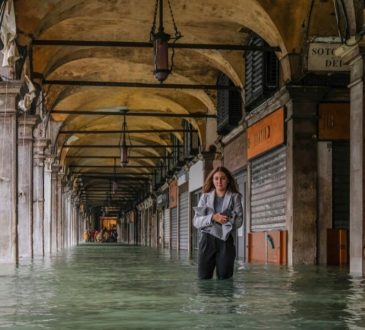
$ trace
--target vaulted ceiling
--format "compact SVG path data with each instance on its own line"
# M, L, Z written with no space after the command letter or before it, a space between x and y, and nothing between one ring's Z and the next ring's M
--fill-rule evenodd
M154 14L155 0L14 0L15 6L19 45L28 46L30 56L25 71L29 72L34 80L43 79L43 88L47 95L46 111L52 112L51 119L60 123L61 132L55 142L62 163L78 173L113 173L115 161L119 156L118 148L91 148L92 145L119 145L120 133L109 132L121 130L123 119L118 109L128 109L130 113L158 113L187 115L186 119L198 130L201 144L206 148L214 141L216 132L207 131L206 118L193 118L192 113L215 115L216 90L207 88L163 88L149 85L157 83L153 75L152 47L131 47L64 45L40 45L33 41L46 40L133 42L148 42ZM281 47L277 55L281 60L282 81L290 81L298 61L291 60L302 55L307 41L314 36L332 36L337 34L332 0L232 0L228 1L216 0L170 0L176 25L184 37L176 43L246 45L250 31L260 35L270 46ZM201 49L175 49L173 72L164 84L204 85L208 86L215 85L220 72L225 73L237 87L244 88L244 52L235 50ZM131 145L171 145L171 135L163 131L183 129L181 117L153 116L127 116L127 121L129 130L149 130L149 132L130 133ZM151 171L151 167L159 164L157 157L163 156L166 148L134 148L131 155L135 156L126 168L121 168L118 163L117 173L132 173L137 178ZM165 2L165 31L173 34L173 25ZM84 184L103 190L108 185L108 181L92 180ZM125 86L91 86L90 81L101 83L120 82ZM74 115L73 111L98 111L98 115ZM64 148L64 144L90 146ZM176 131L175 135L181 140L183 133ZM93 131L86 134L79 131ZM147 85L133 86L134 83ZM64 84L73 80L74 84Z

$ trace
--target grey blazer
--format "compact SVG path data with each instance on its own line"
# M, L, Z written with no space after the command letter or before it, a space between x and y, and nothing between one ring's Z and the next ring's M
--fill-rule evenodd
M226 223L222 225L213 221L212 222L212 217L215 212L214 207L215 190L210 191L212 192L202 194L197 207L194 207L195 214L193 220L194 226L202 231L210 234L222 240L227 240L231 231L240 227L243 222L243 211L241 198L240 194L227 191L225 194L223 202L222 213L226 213L229 215L229 219Z

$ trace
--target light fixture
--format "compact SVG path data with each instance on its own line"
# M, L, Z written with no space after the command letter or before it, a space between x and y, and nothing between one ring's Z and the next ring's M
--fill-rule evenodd
M120 145L120 163L122 167L123 167L127 166L128 162L129 162L128 157L129 148L128 148L126 140L127 139L126 134L127 136L127 129L126 114L128 110L124 110L124 109L120 111L123 112L123 123L121 136Z
M163 17L163 0L156 0L155 6L154 17L152 28L150 34L150 40L153 44L154 54L154 74L157 80L158 80L162 83L168 76L172 72L173 64L174 52L174 48L172 48L171 63L171 67L169 67L168 44L169 40L173 40L174 43L183 36L181 34L178 30L174 18L171 7L170 0L167 0L169 7L170 13L174 28L175 32L175 36L171 39L171 35L164 32ZM159 27L156 32L156 27L157 9L159 12Z
M114 158L114 165L113 169L114 179L112 180L111 187L111 191L113 195L115 195L118 189L118 184L116 172L116 158Z

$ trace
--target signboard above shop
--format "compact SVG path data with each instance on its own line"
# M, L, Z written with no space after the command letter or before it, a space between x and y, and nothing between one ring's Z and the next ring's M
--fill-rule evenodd
M265 117L251 126L247 130L247 158L250 159L271 149L279 145L284 144L285 140L285 135L284 116L285 118L284 108L279 108L279 109Z
M315 71L330 72L337 71L335 72L349 71L350 67L344 64L341 58L335 56L335 50L342 44L337 43L313 42L309 44L308 58L308 71Z

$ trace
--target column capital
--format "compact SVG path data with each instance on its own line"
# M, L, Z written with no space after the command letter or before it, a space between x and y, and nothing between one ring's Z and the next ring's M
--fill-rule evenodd
M16 102L16 97L19 93L22 85L22 81L0 81L0 115L4 116L5 115L9 116L10 115L15 115L17 111Z
M38 119L37 116L32 116L34 115L25 116L23 115L18 117L18 141L21 143L25 141L32 141L33 139L33 129Z
M48 145L50 142L50 140L42 138L40 139L35 139L33 146L34 152L34 165L37 166L43 167L44 166L45 154L45 149Z

